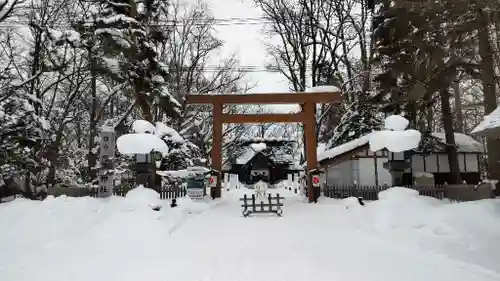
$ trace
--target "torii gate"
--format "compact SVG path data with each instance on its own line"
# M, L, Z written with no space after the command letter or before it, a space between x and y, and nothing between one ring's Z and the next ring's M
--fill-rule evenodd
M222 135L223 123L303 123L305 134L305 150L307 162L308 186L308 192L309 202L312 202L315 198L311 180L311 176L309 172L317 168L316 110L316 103L337 103L341 101L341 92L316 92L312 93L298 92L290 92L288 93L275 93L233 94L188 94L186 98L186 104L212 105L213 125L211 158L212 162L212 168L218 171L217 178L217 186L211 197L217 198L221 197L221 185L222 151ZM297 113L283 114L231 114L223 113L223 104L297 104L301 105L301 111Z

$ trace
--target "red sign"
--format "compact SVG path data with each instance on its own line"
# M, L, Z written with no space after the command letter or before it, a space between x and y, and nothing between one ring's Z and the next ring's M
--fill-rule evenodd
M210 187L215 187L217 182L217 177L215 176L211 176L209 180L209 183Z
M315 185L319 185L320 181L319 176L313 176L312 179L312 183Z

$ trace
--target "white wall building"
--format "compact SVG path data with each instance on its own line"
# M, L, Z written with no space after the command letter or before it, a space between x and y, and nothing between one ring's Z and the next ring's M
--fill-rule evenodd
M324 171L325 180L327 185L366 185L375 186L391 184L392 180L390 173L382 165L388 161L388 151L379 151L375 153L369 150L369 135L367 135L333 148L320 152L318 156L318 161L321 167ZM445 144L445 137L443 133L432 133L438 142L432 153L425 155L420 154L414 151L409 151L395 155L395 158L405 159L412 164L405 174L405 182L409 185L415 182L415 176L424 173L433 175L435 184L441 184L449 181L450 172L447 156L444 152ZM455 135L457 147L459 154L459 162L462 180L472 184L480 181L480 172L479 168L480 156L483 151L482 145L467 135L456 133Z

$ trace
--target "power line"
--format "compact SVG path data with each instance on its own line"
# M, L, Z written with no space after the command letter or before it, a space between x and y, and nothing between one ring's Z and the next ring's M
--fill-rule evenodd
M155 24L149 24L149 26L160 27L185 26L187 25L198 26L203 26L207 25L216 26L226 26L249 25L259 25L270 24L274 22L266 17L245 17L239 18L235 17L233 18L205 19L194 20L190 21L186 21L178 20L180 21L169 20L159 21ZM30 21L24 20L16 21L10 20L12 21L7 21L0 24L0 28L6 28L25 27L29 26ZM47 27L51 28L56 27L71 27L71 24L63 24L57 23Z

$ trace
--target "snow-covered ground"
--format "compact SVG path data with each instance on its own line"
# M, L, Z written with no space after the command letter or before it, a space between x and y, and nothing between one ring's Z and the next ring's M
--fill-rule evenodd
M162 201L163 207L158 213L142 202L151 199L151 195L135 197L99 199L58 197L39 202L19 199L0 205L0 280L5 281L137 281L141 280L218 281L278 281L283 280L344 281L459 280L500 280L500 200L491 199L477 202L454 204L419 196L405 189L397 188L381 194L381 200L368 203L362 208L354 197L343 200L322 198L318 204L308 204L294 193L283 190L269 190L286 196L283 218L272 215L254 215L248 218L242 218L239 199L246 190L242 189L223 192L223 199L198 203L185 198L179 200L179 207L172 209L169 201Z

